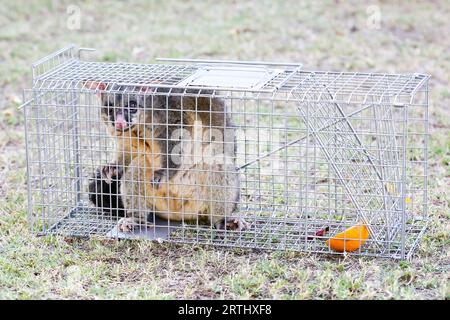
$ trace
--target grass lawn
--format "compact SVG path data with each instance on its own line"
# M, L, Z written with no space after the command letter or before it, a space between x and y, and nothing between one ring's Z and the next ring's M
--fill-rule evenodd
M373 1L372 6L355 1L205 1L55 1L3 0L0 9L0 299L51 298L99 299L104 298L195 298L356 299L449 299L450 256L449 252L450 180L450 36L450 3L446 1ZM28 231L26 193L24 131L23 115L16 109L22 102L21 89L31 86L30 63L70 43L96 48L93 60L151 63L155 57L178 57L289 61L302 62L306 69L393 72L420 72L432 75L430 87L429 196L431 223L411 262L381 259L332 257L320 255L160 244L141 241L74 240L36 237ZM80 9L80 29L73 23L73 9ZM381 19L379 25L371 19L378 8Z

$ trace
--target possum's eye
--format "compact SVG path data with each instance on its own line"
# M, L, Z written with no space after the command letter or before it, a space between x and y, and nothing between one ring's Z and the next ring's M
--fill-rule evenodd
M110 115L115 113L116 109L117 108L113 105L115 104L109 104L107 110L108 108L108 114L110 114Z
M137 106L136 102L132 101L131 101L128 106L129 110L129 111L131 114L135 114L137 111Z
M104 105L106 107L110 110L112 110L116 107L115 106L114 102L107 101Z

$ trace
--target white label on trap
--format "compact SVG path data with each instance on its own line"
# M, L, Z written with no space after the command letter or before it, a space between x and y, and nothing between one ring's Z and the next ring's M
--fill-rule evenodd
M263 87L268 82L284 70L250 67L223 67L205 67L198 70L193 74L179 83L178 86L187 87L185 86L202 87L225 88L254 89L258 89Z

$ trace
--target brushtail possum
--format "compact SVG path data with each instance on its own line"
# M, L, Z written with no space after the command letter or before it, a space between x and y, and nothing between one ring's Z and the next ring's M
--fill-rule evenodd
M119 221L119 230L126 232L131 231L135 226L148 224L149 214L153 213L164 219L187 222L192 221L212 225L219 229L244 230L250 227L244 219L235 216L240 194L239 189L239 175L236 165L236 132L223 100L212 96L209 91L158 88L154 91L146 87L131 87L114 85L109 87L107 93L101 93L101 117L111 135L117 139L117 150L114 162L96 170L89 186L90 200L97 206L123 217ZM87 81L85 87L103 90L107 89L107 84Z

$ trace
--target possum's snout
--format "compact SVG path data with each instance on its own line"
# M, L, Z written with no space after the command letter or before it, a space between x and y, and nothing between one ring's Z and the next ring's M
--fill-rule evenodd
M121 113L117 113L116 115L115 124L115 128L118 130L122 130L127 129L128 125L127 121L123 114Z

